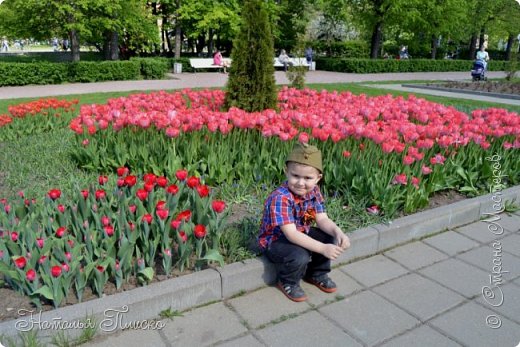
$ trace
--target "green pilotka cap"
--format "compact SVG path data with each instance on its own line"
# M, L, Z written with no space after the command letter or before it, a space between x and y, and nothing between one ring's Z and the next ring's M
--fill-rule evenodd
M310 145L306 143L298 143L293 149L287 158L286 162L294 162L314 167L322 173L323 173L322 161L322 157L321 152L317 147Z

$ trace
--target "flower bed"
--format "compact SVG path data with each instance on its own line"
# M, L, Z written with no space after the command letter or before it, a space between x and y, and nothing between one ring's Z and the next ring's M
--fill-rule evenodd
M9 114L4 114L0 115L0 137L1 141L16 139L23 136L51 131L55 129L62 128L68 124L75 110L78 100L69 101L52 98L47 98L7 107Z
M128 97L109 100L106 105L84 105L69 127L77 134L78 148L74 156L80 167L100 172L107 172L118 166L126 165L138 172L172 172L181 166L203 175L209 184L280 182L283 178L284 160L295 140L314 142L322 150L325 164L324 183L326 191L341 193L346 199L371 198L367 208L390 217L399 209L411 212L426 205L430 196L437 191L451 188L472 195L485 191L493 184L492 164L485 156L497 155L503 158L504 185L517 184L520 178L520 165L517 159L520 146L520 119L517 114L501 109L474 110L470 116L455 109L411 96L407 99L389 96L369 97L344 93L284 88L279 93L279 111L269 110L250 114L235 108L221 112L225 92L187 90L171 93L134 94Z
M145 285L159 272L168 277L174 268L183 269L194 265L197 270L211 262L224 263L218 247L222 231L221 226L227 214L225 202L213 199L209 187L203 184L198 176L188 176L187 170L177 170L175 182L163 176L147 174L140 179L130 174L127 168L122 167L117 170L118 175L117 182L109 182L108 176L100 175L97 184L87 189L78 189L75 195L67 199L59 189L51 189L42 202L25 198L22 192L16 201L0 200L0 270L6 283L12 288L30 297L35 305L40 306L43 300L51 301L56 308L72 290L81 302L85 287L90 287L100 297L108 280L115 283L117 289L132 276Z

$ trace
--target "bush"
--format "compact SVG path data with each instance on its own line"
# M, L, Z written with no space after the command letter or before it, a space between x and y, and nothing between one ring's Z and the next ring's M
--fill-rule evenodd
M171 64L167 58L132 58L131 61L136 61L140 63L140 72L141 76L145 79L162 79L167 72L171 69Z
M100 81L123 80L134 80L140 78L140 70L141 64L137 61L105 61L101 62L80 62L67 64L69 73L69 81L74 82L93 82Z
M317 68L320 70L353 73L374 73L397 72L423 72L446 71L467 71L471 70L472 62L465 60L442 60L420 59L408 59L404 60L390 59L349 59L327 58L316 58ZM506 69L506 62L502 61L491 61L488 65L489 71L502 71Z
M3 76L0 80L0 86L19 86L33 84L58 84L68 81L67 68L66 64L58 64L48 63L44 63L0 63L0 76Z

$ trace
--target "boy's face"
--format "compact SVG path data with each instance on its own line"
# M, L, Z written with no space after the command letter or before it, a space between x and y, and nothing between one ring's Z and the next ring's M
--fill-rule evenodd
M322 174L314 167L293 162L288 162L285 171L288 183L288 187L290 191L294 194L299 196L303 196L308 193L312 191L322 177Z

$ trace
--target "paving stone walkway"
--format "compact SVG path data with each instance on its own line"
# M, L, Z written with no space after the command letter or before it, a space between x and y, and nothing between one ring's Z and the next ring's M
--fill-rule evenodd
M305 283L301 284L309 297L308 302L296 303L287 300L275 287L266 287L223 301L186 311L182 316L164 320L164 329L151 331L129 330L97 339L87 345L96 347L143 346L382 346L386 347L427 346L443 347L454 346L488 347L493 346L517 346L520 342L520 213L502 214L495 223L505 230L499 236L490 231L489 222L480 221L400 246L367 258L334 268L332 276L340 288L336 294L326 294ZM495 279L495 284L490 284L490 277Z

